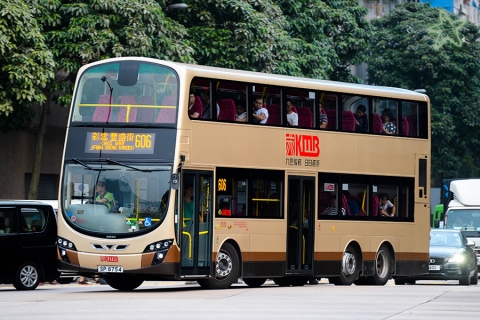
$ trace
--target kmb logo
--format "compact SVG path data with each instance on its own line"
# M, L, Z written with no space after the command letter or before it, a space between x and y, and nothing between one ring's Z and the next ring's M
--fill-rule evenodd
M286 136L286 155L289 156L315 157L318 157L320 154L319 139L317 136L297 134L293 134L287 133Z
M103 262L118 262L118 256L100 256L100 261Z

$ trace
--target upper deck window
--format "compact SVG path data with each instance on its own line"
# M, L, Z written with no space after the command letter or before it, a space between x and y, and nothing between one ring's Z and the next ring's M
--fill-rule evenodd
M178 77L173 70L164 66L136 61L121 61L94 66L88 69L80 76L73 105L72 124L83 123L110 124L114 125L123 124L155 124L171 126L176 124L178 101Z

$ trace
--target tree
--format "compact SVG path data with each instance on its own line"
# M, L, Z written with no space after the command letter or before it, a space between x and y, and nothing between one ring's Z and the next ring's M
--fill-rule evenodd
M24 1L12 0L1 0L0 5L0 123L0 129L5 133L16 129L34 117L34 113L30 107L34 104L46 102L46 96L42 91L54 74L54 65L53 56L46 46L45 39L41 32L40 26L35 19L29 7Z
M479 90L480 80L480 37L479 28L473 24L448 13L444 9L431 8L428 4L406 3L397 7L386 16L373 22L374 28L374 36L369 46L368 69L368 79L370 83L411 89L424 88L431 100L432 154L432 176L436 185L444 178L478 176L480 172L474 165L480 160L480 116L479 112L480 94Z
M60 0L27 0L43 28L48 47L55 57L55 69L58 75L62 74L67 76L50 79L44 91L44 96L49 98L43 106L43 114L37 135L37 143L29 195L29 199L36 199L40 169L40 162L42 150L42 141L48 114L53 107L54 103L64 107L69 105L71 101L74 81L78 70L84 64L112 57L129 56L141 56L185 62L193 62L192 51L187 40L183 39L186 33L184 28L176 22L165 16L163 9L164 4L151 0L88 0L82 1Z
M277 1L265 0L220 0L216 1L192 0L189 9L184 12L173 12L169 14L185 26L195 52L194 57L199 64L221 67L299 76L346 81L359 81L350 74L350 65L362 62L362 53L366 46L370 26L365 17L367 10L354 1L286 0Z

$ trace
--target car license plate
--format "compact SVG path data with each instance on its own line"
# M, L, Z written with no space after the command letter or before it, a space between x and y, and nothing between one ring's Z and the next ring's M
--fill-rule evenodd
M439 265L429 265L429 270L435 270L437 271L441 269L441 266Z
M97 272L112 273L123 273L123 267L121 266L98 266L97 270L99 271Z

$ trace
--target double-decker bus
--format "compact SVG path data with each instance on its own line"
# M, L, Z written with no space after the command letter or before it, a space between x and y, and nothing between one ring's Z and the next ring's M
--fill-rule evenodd
M337 285L364 284L384 285L392 277L402 283L402 276L426 273L429 265L430 141L429 100L426 95L403 89L344 83L177 63L138 57L126 57L103 60L83 66L77 76L65 142L58 213L58 269L63 272L75 272L84 276L101 275L113 289L132 290L149 280L195 280L204 288L228 288L240 278L251 287L261 286L269 278L280 286L303 285L310 279L322 277Z

